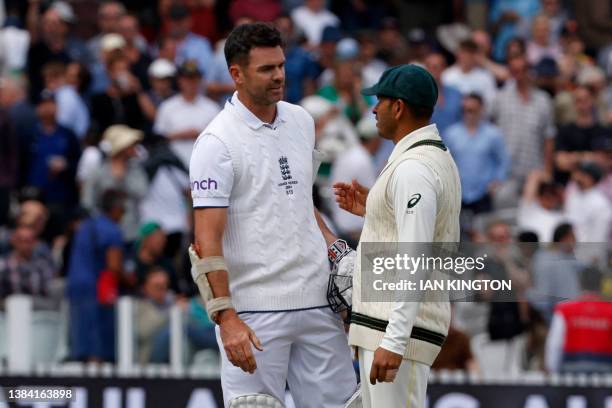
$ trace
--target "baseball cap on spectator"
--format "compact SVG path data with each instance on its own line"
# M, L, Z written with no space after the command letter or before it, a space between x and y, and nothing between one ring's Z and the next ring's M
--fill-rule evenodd
M321 38L321 42L323 43L327 43L331 42L334 43L338 43L342 38L342 34L339 28L338 28L334 26L326 26L323 30Z
M102 50L109 52L115 50L120 49L126 46L126 42L124 38L119 34L114 33L105 34L101 39L100 45Z
M376 120L372 115L366 116L361 119L357 124L356 129L358 134L360 138L368 140L373 139L379 136L378 129L376 125Z
M557 64L555 60L549 57L543 57L538 63L535 67L535 71L537 76L544 77L554 77L559 75L559 70Z
M176 68L174 64L167 59L159 58L154 61L148 68L148 75L154 78L160 79L173 77L176 73Z
M322 117L330 112L334 107L332 103L326 99L320 96L316 95L312 95L305 98L299 103L313 118L316 121Z
M604 174L603 170L599 164L589 161L585 161L587 162L582 162L578 164L577 170L581 172L586 174L592 178L596 184L603 178Z
M148 222L140 226L138 237L139 241L143 240L154 232L160 229L161 229L161 227L158 223L154 222Z
M129 147L141 141L144 135L142 131L131 128L125 125L114 125L107 128L103 135L103 140L101 144L101 148L112 157Z
M351 38L344 38L337 43L336 53L336 57L341 60L348 60L353 59L357 57L359 53L359 43L355 39Z
M168 14L169 18L172 20L181 20L189 16L190 14L189 9L185 6L181 4L173 4L170 8Z
M362 94L369 95L383 96L401 99L412 105L432 108L435 106L438 96L438 91L436 81L429 72L420 66L413 64L404 64L389 68L383 72L382 76L376 84L368 88L362 90Z
M68 24L76 23L76 17L72 8L69 4L64 1L55 1L50 5L49 9L55 10L58 14L61 20Z
M178 69L178 75L181 76L188 77L203 76L196 61L191 59L187 60L180 65Z

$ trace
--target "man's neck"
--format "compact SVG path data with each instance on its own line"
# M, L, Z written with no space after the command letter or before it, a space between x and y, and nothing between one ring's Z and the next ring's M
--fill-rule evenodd
M527 98L528 98L530 93L531 87L529 83L527 82L518 82L517 80L516 87L516 88L518 92L522 97Z
M276 104L266 105L261 105L257 104L249 98L242 93L238 92L238 98L242 104L258 118L265 123L273 123L276 116L277 110Z
M472 122L467 122L466 120L465 125L465 126L469 133L476 133L476 132L478 129L480 121Z
M48 134L52 133L55 131L56 127L56 123L53 121L43 121L45 122L41 122L41 126L44 132Z
M190 103L194 102L198 96L198 94L197 93L193 94L187 94L183 93L182 96L184 100Z
M143 247L142 246L140 250L139 251L138 257L140 261L146 264L150 264L154 262L155 261L155 257L148 251Z
M467 74L473 71L475 67L475 66L466 65L458 64L459 69L464 73Z
M579 127L583 127L584 128L593 126L595 124L595 120L594 115L589 113L590 114L579 114L576 118L575 122Z
M403 138L408 136L411 133L419 129L429 125L429 121L424 122L414 123L412 124L400 125L395 135L392 140L396 146Z

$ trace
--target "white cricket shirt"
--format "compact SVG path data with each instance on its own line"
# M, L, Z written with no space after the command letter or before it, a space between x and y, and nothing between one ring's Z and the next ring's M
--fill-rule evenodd
M284 102L277 103L277 115L273 124L265 124L242 104L235 93L222 110L197 139L190 162L190 180L194 208L213 207L228 207L228 219L223 240L224 255L229 267L229 283L233 302L238 312L255 311L281 311L327 306L326 290L329 273L326 243L315 221L312 197L314 135L314 121L302 107Z

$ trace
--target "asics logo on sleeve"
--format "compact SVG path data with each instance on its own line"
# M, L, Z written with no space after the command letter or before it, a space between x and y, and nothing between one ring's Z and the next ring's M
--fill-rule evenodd
M407 207L408 209L412 208L417 205L421 198L421 195L417 193L413 195L412 195L410 200L408 202Z

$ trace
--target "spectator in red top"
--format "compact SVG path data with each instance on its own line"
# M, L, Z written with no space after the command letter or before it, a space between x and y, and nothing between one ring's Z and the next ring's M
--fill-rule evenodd
M576 300L559 303L556 307L546 344L546 369L551 372L610 372L612 368L612 302L606 301L600 296L602 274L597 268L587 268L582 272L581 281L584 294Z

